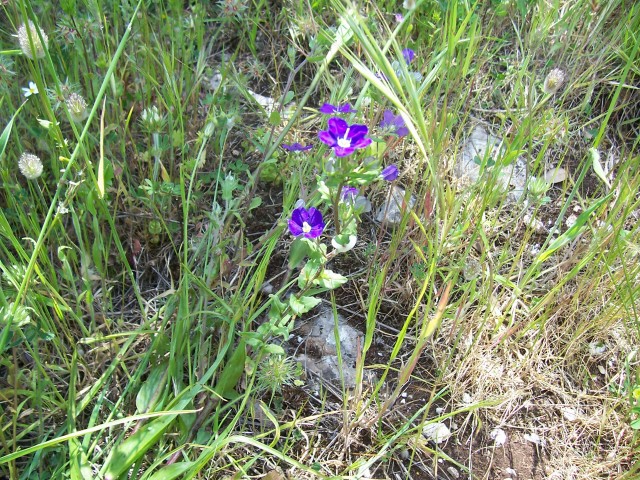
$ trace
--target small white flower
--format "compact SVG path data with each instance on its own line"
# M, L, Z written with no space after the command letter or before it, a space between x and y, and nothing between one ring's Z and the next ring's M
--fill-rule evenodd
M47 120L38 118L37 120L40 125L47 130L50 129L53 124L54 123ZM58 124L59 126L59 122L55 122L57 126Z
M30 81L28 87L24 87L22 88L23 92L23 95L28 98L32 95L35 95L39 93L37 86L34 82Z

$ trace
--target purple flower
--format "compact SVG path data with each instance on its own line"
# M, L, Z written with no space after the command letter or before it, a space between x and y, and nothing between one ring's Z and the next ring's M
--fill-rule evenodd
M323 231L325 226L321 212L311 206L308 210L303 207L299 207L294 210L288 224L290 233L297 237L303 235L305 238L312 239L319 237Z
M342 189L341 194L341 199L346 202L353 202L358 195L359 191L356 187L346 186L345 185Z
M318 110L324 114L340 114L353 113L358 111L354 109L353 110L349 102L341 106L340 105L336 106L328 103L324 103L322 107Z
M336 156L341 157L347 156L353 153L357 149L361 149L366 147L373 141L369 138L365 138L368 132L368 128L366 125L356 124L350 125L343 119L337 117L333 117L328 120L328 131L319 131L318 136L322 142L333 148Z
M409 64L415 59L416 55L414 50L408 48L402 50L402 54L404 58L406 63Z
M400 137L406 136L409 132L404 120L401 115L395 116L391 110L386 110L383 115L383 119L380 124L380 127L393 133Z
M295 152L306 151L312 149L313 147L312 145L304 146L301 144L297 142L294 143L289 145L290 144L281 144L281 147L286 150Z
M385 180L390 182L395 180L398 177L399 173L398 169L395 165L391 165L383 169L380 176Z
M403 15L400 13L396 13L395 16L395 20L397 23L401 23L404 19Z

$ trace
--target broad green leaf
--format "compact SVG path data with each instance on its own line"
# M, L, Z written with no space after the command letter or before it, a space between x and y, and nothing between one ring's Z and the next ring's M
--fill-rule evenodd
M272 111L269 117L269 124L273 126L278 126L281 122L281 117L280 113L276 110Z
M297 315L301 315L310 311L321 302L321 299L313 297L303 296L298 298L294 295L289 296L289 303L292 311Z
M289 257L289 269L295 269L300 263L309 253L309 247L308 243L299 238L293 241L290 248Z
M168 362L164 362L152 368L151 372L139 391L136 397L136 404L137 408L140 413L145 413L153 409L164 391L168 374Z
M271 354L278 355L285 355L285 351L282 346L275 344L267 344L265 345L264 346L264 351Z
M195 464L195 462L180 462L165 467L159 470L152 475L148 480L171 480L175 479L179 477Z
M328 289L334 289L342 285L348 281L348 279L341 275L330 270L324 270L318 278L314 280L314 284L321 286Z

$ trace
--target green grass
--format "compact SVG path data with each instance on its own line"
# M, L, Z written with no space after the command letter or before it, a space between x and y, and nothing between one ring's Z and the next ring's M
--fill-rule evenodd
M523 436L535 432L548 442L541 453L548 470L534 478L634 478L633 459L638 452L637 411L640 400L639 233L640 10L634 2L421 1L409 12L395 2L269 2L87 1L39 2L23 0L2 5L0 60L0 204L0 475L13 479L84 478L263 478L278 468L293 478L428 478L447 465L476 478L498 478L502 451L488 436L495 427L507 430L511 447L533 456L533 447ZM313 375L299 375L292 358L282 364L278 323L288 310L279 304L299 273L288 268L291 239L285 223L299 197L320 204L315 182L328 152L316 138L327 122L315 110L322 102L350 102L359 110L353 117L374 130L386 108L402 114L411 134L374 155L401 168L400 184L418 200L396 228L371 221L388 192L379 183L365 191L375 208L359 225L357 248L334 259L330 266L350 281L322 299L363 332L354 391L338 384L315 387ZM505 140L500 157L478 160L488 166L478 183L458 183L453 166L476 123ZM512 202L497 178L519 156L527 162L528 185L555 166L567 171L567 180ZM29 54L48 35L42 58L29 59L13 36L28 18L41 28L28 36ZM37 180L25 179L17 166L24 151L40 156L45 170ZM429 443L422 434L424 425L445 422L456 435L445 444ZM87 117L76 124L65 101L73 91L87 99ZM566 82L555 95L543 92L544 77L555 67L565 71ZM280 143L316 143L309 158L284 154ZM260 106L251 91L276 99L275 113ZM418 53L412 65L398 63L406 46ZM40 92L25 99L21 89L33 81ZM525 457L514 468L524 472L532 466ZM281 380L263 367L283 367ZM414 68L420 71L420 81L405 81ZM481 457L494 457L493 471Z

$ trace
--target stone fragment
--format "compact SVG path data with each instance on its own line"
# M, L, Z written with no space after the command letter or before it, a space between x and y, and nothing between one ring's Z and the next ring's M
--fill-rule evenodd
M413 195L410 196L408 204L405 204L405 190L399 186L393 185L390 189L384 202L379 209L376 216L376 221L392 225L397 225L401 222L403 214L408 208L412 208L415 206L416 200Z
M448 427L443 423L438 422L426 425L423 429L423 435L428 439L433 441L437 444L441 444L450 438L452 434Z
M457 158L454 170L454 174L461 184L474 184L480 181L482 165L488 170L492 169L500 160L504 152L503 140L491 135L481 126L477 125L473 130L463 146L462 152ZM517 201L525 191L526 177L526 163L522 157L518 157L509 164L503 167L498 177L498 183L502 189L508 190L512 187L507 197L512 200Z

